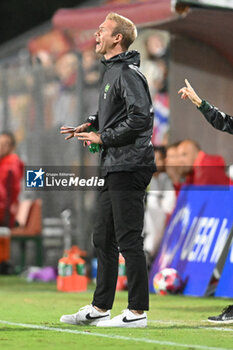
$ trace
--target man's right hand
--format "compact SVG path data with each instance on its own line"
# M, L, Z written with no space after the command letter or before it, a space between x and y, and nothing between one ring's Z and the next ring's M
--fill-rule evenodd
M193 103L198 107L200 107L202 102L202 99L198 96L193 88L187 79L185 79L185 82L186 86L182 88L177 92L180 94L181 94L181 99L184 99L189 98L192 102Z
M92 125L89 123L85 123L81 125L76 127L66 126L62 126L60 129L60 133L63 134L69 134L66 138L65 136L65 140L69 140L69 139L73 138L75 133L78 133L86 131L89 126Z

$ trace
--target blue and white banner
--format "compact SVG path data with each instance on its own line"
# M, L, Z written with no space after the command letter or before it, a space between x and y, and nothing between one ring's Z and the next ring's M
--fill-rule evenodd
M153 279L156 273L166 267L172 267L178 270L182 278L186 283L184 290L184 294L188 295L199 296L204 296L208 286L215 267L219 259L224 247L233 224L233 187L199 186L187 186L182 189L179 196L176 207L165 232L159 253L151 269L149 284L151 292L154 292Z
M233 298L233 240L232 240L228 255L221 276L220 280L215 293L215 296L222 297L229 297Z

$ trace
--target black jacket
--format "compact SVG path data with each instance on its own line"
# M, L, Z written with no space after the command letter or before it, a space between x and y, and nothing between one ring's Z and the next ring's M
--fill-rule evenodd
M146 79L138 68L140 64L140 56L138 52L133 51L124 52L109 59L101 61L105 68L103 79L100 90L98 113L88 119L99 132L103 143L100 156L101 162L101 172L104 177L108 172L125 171L134 171L142 167L148 167L155 172L154 154L151 140L153 124L153 108Z
M215 128L219 130L233 134L233 117L224 113L220 111L215 107L211 105L207 102L204 100L202 100L201 106L198 108L202 113L210 124Z

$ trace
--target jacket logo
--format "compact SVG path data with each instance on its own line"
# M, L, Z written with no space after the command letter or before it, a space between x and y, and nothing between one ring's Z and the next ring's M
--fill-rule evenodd
M110 85L111 84L107 83L104 90L105 92L106 93L107 93L110 87Z
M107 93L108 92L110 88L110 84L108 82L105 86L104 91L104 99L106 99Z

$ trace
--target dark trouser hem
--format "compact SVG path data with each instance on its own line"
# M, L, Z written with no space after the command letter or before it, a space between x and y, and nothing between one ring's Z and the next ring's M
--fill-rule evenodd
M113 307L108 307L104 304L97 303L93 300L91 304L93 305L91 306L95 306L101 309L111 310L112 308Z
M144 305L145 306L141 305L137 306L139 305L128 305L127 309L128 308L130 310L134 310L145 311L149 311L149 306L147 305L148 306Z

